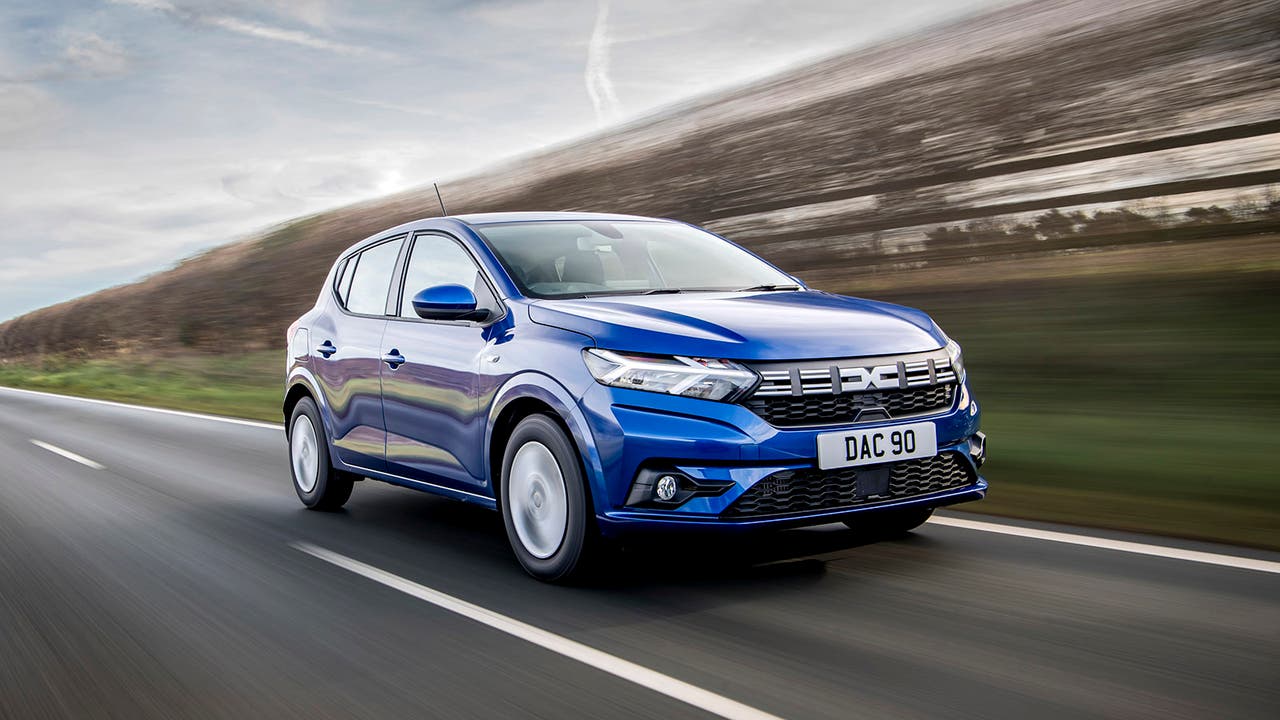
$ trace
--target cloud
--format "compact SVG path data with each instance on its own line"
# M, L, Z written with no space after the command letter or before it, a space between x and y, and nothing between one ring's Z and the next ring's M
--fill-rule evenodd
M280 27L252 21L231 15L210 13L176 5L168 0L109 0L114 4L131 6L159 12L182 22L195 23L217 28L249 37L333 52L346 55L369 55L386 56L386 53L323 38L308 32ZM315 10L297 15L301 19L312 24L317 24L321 17Z
M130 56L119 44L92 32L64 31L58 33L55 37L67 39L61 53L45 61L14 69L6 58L0 57L0 85L21 85L34 87L45 81L87 77L104 77L122 74L129 68Z
M85 32L73 34L64 52L64 60L68 64L95 76L107 76L121 74L127 70L129 63L129 56L118 44L105 39L94 33Z
M426 117L438 118L449 117L449 114L435 109L411 106L399 103L344 96L331 93L325 93L330 97L353 104Z
M44 129L58 115L59 106L49 93L40 88L24 84L0 82L0 140Z
M324 39L302 31L292 30L254 23L229 16L199 16L199 21L205 24L248 36L274 41L294 44L315 49L327 50L343 54L357 55L372 54L368 49Z
M617 118L621 109L610 75L610 40L608 24L609 6L608 0L599 0L597 16L588 45L585 73L586 89L595 111L598 123L603 125Z

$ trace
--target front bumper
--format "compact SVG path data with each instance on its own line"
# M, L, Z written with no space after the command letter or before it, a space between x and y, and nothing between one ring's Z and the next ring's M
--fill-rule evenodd
M593 494L598 524L607 535L639 530L780 528L827 523L861 512L910 507L934 507L982 499L988 486L977 470L985 455L985 438L979 433L980 411L966 389L951 410L927 418L805 428L774 428L744 406L595 385L584 394L581 403L600 461L598 477L593 478ZM816 435L853 427L863 429L928 420L937 428L939 454L955 452L971 471L972 482L925 494L862 502L848 506L765 516L735 516L726 512L757 483L776 473L816 468ZM716 494L698 494L672 508L628 506L628 495L638 474L652 476L652 470L672 470L699 483L725 488Z

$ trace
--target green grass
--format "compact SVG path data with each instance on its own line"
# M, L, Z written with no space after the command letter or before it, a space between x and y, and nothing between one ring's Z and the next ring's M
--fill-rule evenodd
M1273 319L1280 315L1280 272L1263 269L1178 278L1070 279L898 293L890 299L926 308L963 347L989 436L991 461L984 469L992 488L986 501L962 507L978 512L1212 540L1280 549L1280 476L1274 458L1280 448L1280 341ZM282 352L260 352L234 357L187 355L158 361L127 358L68 361L49 358L38 364L0 364L0 384L279 422Z
M991 460L984 470L992 486L987 500L962 508L980 512L1214 540L1280 549L1280 473L1274 459L1280 447L1280 337L1275 332L1280 306L1280 271L1242 270L1208 274L1114 279L1078 278L901 293L891 299L926 308L946 331L961 342L989 437Z
M38 363L0 363L0 385L208 413L280 422L284 363L283 352L257 352L231 358L206 355L189 355L160 359L115 358L82 360L49 357Z

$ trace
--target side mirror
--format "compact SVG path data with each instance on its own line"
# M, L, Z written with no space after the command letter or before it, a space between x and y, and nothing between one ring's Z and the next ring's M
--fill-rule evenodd
M477 309L477 300L473 292L465 286L454 284L445 284L426 288L415 294L412 299L412 305L417 315L422 318L436 320L484 320L489 314L488 309Z

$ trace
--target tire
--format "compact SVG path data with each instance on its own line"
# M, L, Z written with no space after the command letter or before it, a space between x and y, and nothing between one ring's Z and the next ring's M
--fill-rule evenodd
M290 465L294 488L299 498L308 509L323 511L333 511L341 508L349 498L352 492L354 476L333 467L331 461L320 415L314 400L304 396L296 405L290 419L288 436Z
M861 514L842 522L851 529L878 538L900 537L923 525L933 515L933 508L908 508L910 509L892 510Z
M515 427L504 449L500 494L501 510L508 539L514 554L527 573L544 582L566 582L583 578L590 573L591 560L599 540L578 452L558 423L546 415L536 414L525 418Z

